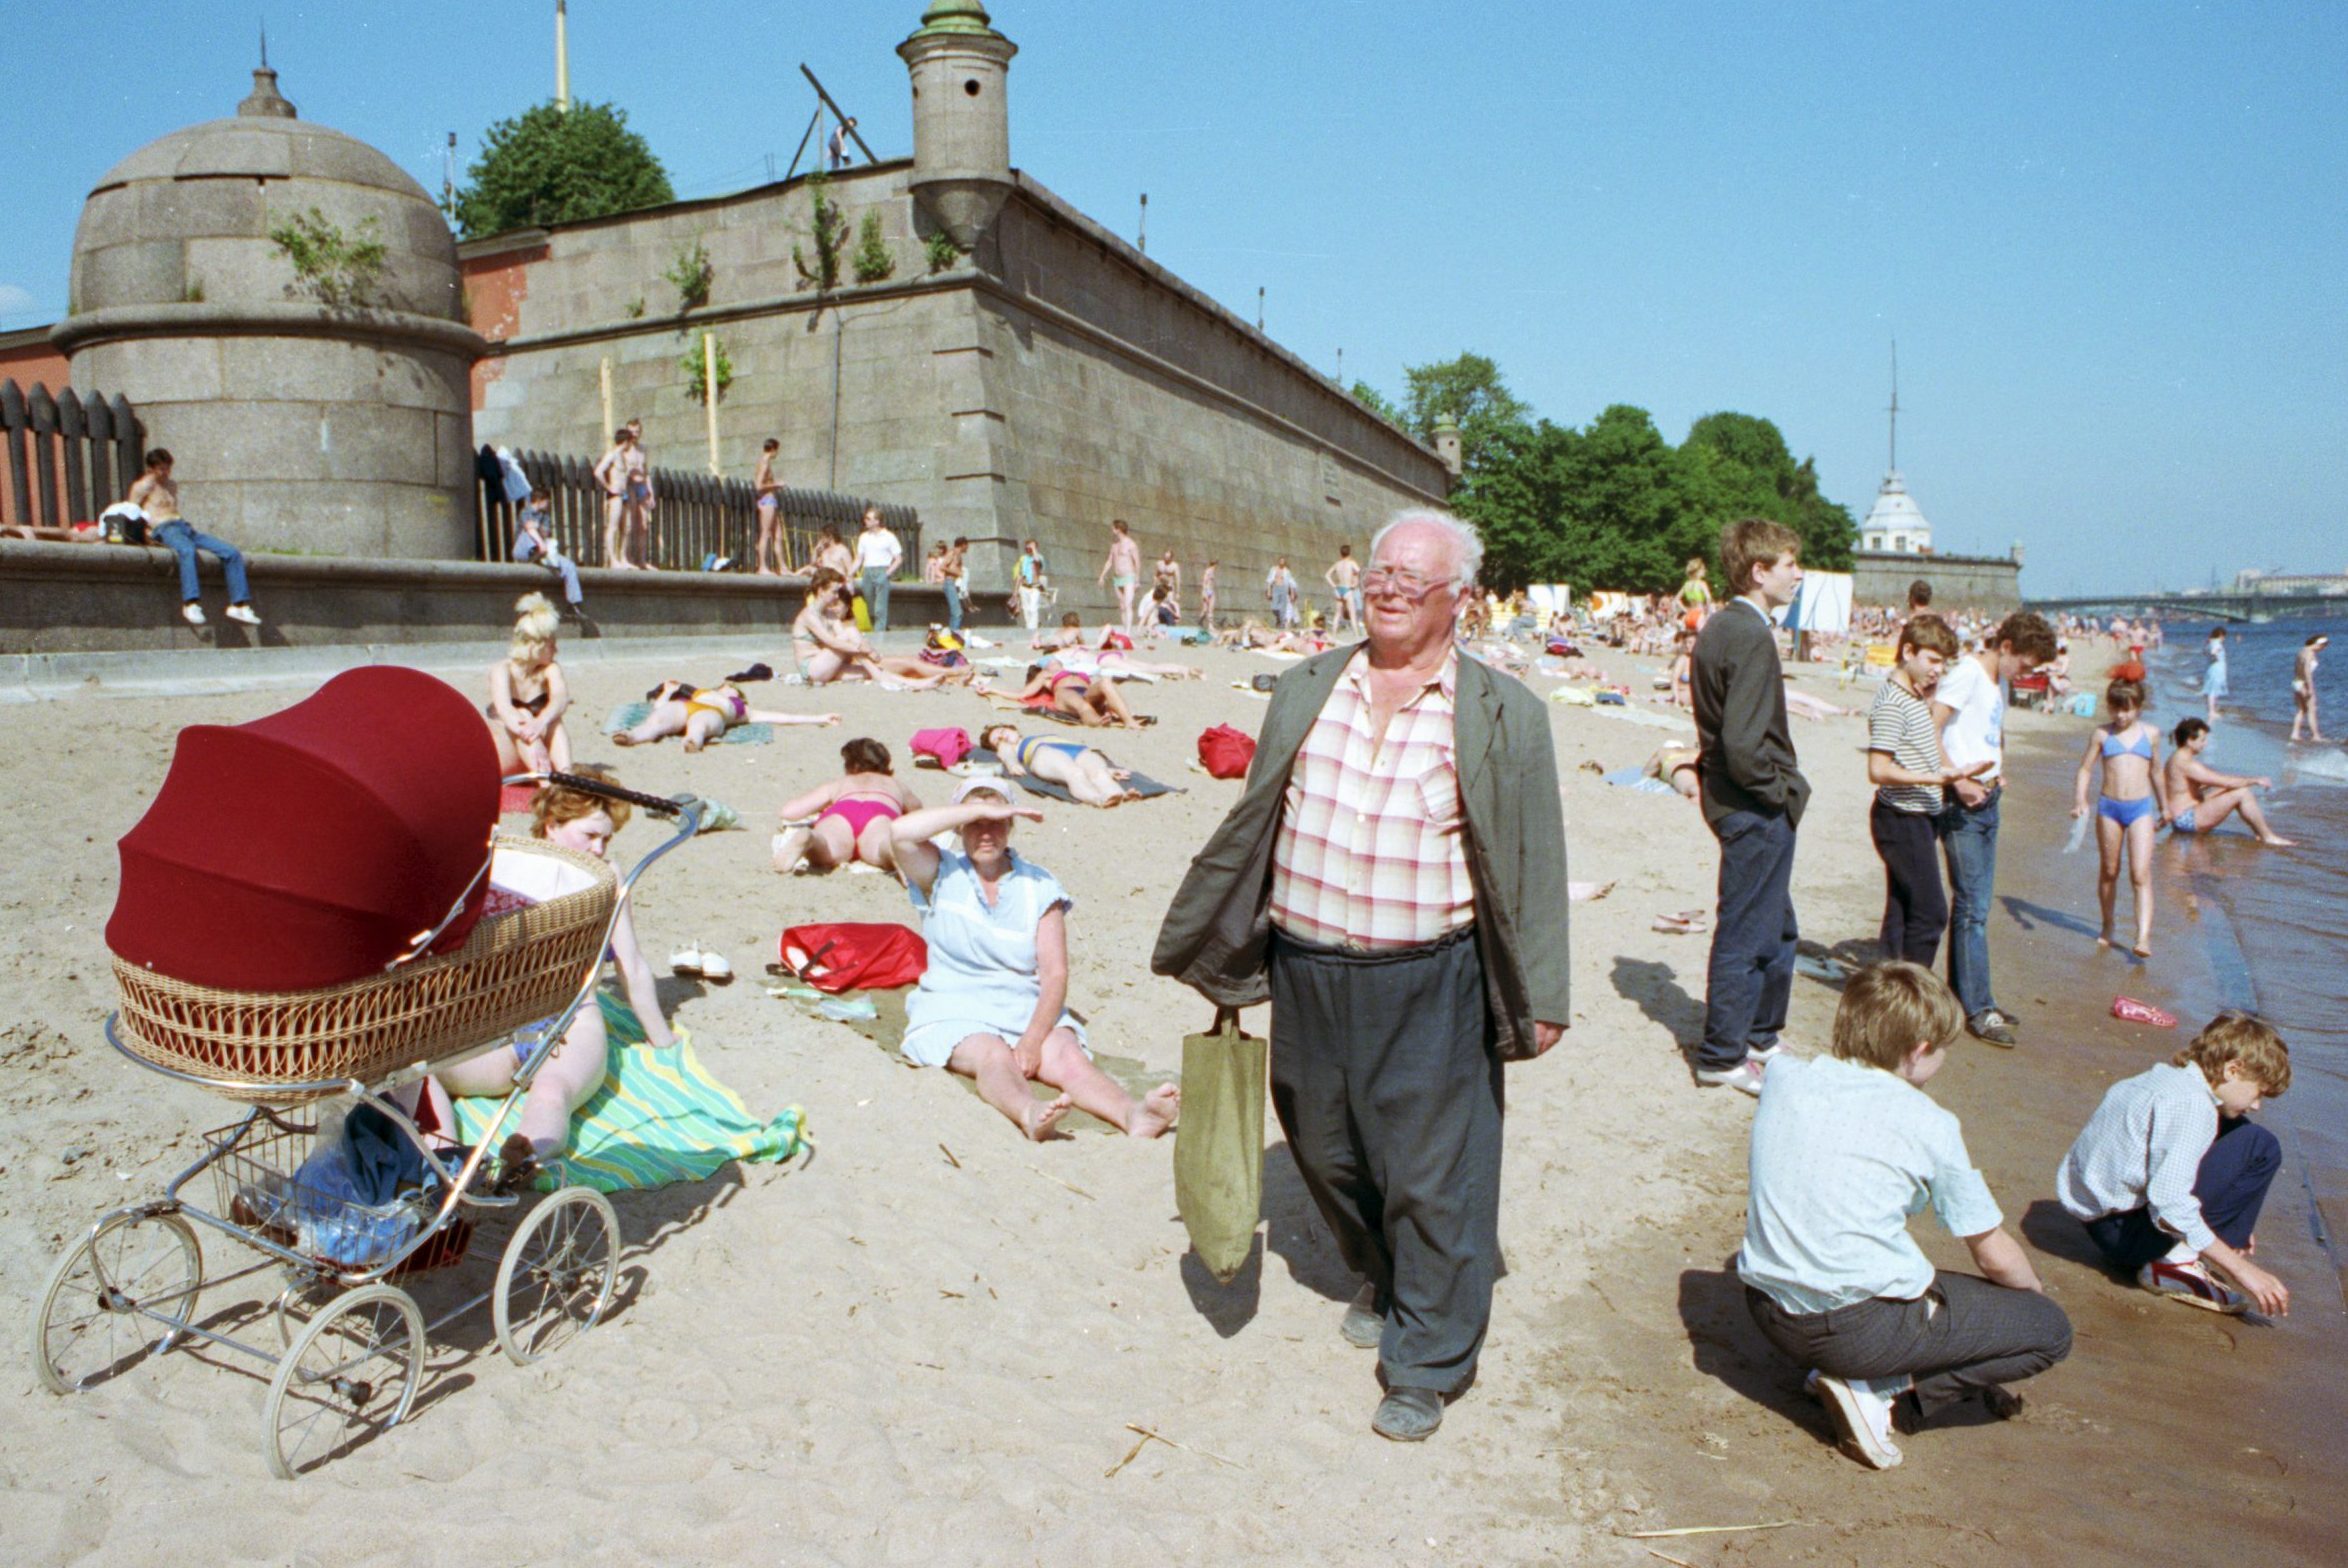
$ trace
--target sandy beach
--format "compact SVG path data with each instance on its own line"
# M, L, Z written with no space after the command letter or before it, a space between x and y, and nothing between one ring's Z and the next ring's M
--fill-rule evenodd
M2252 1325L2172 1308L2103 1276L2050 1201L2055 1164L2104 1085L2182 1043L2103 1016L2116 991L2161 1003L2192 983L2184 967L2125 972L2062 922L2092 908L2092 878L2056 861L2078 722L2024 715L1992 940L2003 994L2027 1028L2019 1052L1963 1044L1935 1085L2079 1334L2073 1359L2031 1384L2022 1421L1927 1432L1898 1472L1868 1474L1834 1452L1825 1419L1751 1326L1726 1263L1741 1237L1748 1099L1692 1087L1683 1053L1700 1017L1706 939L1652 931L1656 914L1710 906L1716 851L1689 801L1607 787L1593 772L1640 764L1667 731L1552 703L1573 877L1616 885L1573 911L1573 1031L1545 1060L1510 1068L1502 1280L1481 1376L1430 1444L1397 1447L1370 1434L1374 1361L1335 1332L1352 1288L1271 1125L1262 1255L1226 1288L1186 1257L1166 1145L1080 1133L1033 1147L948 1074L911 1070L861 1036L761 990L779 929L808 919L912 920L902 889L883 875L780 878L768 868L767 825L782 799L837 772L840 741L873 734L927 800L946 798L943 775L906 769L913 729L987 720L977 697L767 689L756 701L846 715L838 730L782 729L770 745L618 750L591 723L678 666L611 662L578 668L576 749L642 790L699 792L737 807L748 827L689 844L640 886L638 924L655 962L688 941L725 951L741 978L727 988L664 980L664 998L707 1064L759 1112L805 1107L814 1157L615 1200L630 1250L610 1319L550 1362L512 1367L477 1314L443 1333L411 1422L296 1486L270 1480L259 1449L266 1369L212 1350L181 1350L71 1399L37 1387L24 1348L40 1281L76 1228L160 1187L229 1109L122 1063L99 1034L112 997L100 934L114 896L115 846L163 775L180 725L254 718L293 694L76 699L0 707L17 798L0 931L0 1255L19 1343L0 1457L12 1561L405 1563L452 1554L503 1562L1080 1563L1123 1561L1722 1564L2327 1561L2340 1555L2342 1301L2280 1181L2260 1250L2296 1291L2287 1324ZM1190 651L1206 678L1136 690L1157 725L1107 749L1185 792L1106 813L1053 804L1015 840L1071 889L1072 1000L1102 1051L1170 1075L1207 1005L1146 969L1149 946L1180 871L1239 789L1190 768L1201 728L1256 725L1264 707L1231 685L1283 667L1258 655ZM1796 723L1815 795L1794 884L1808 941L1869 959L1883 885L1866 829L1860 718ZM1789 1044L1823 1049L1836 990L1798 980ZM269 1289L255 1278L206 1294L206 1319L247 1320ZM1643 694L1655 663L1614 656L1608 666ZM657 840L640 821L618 843L630 860ZM1643 1540L1635 1532L1786 1525ZM1801 689L1834 697L1832 673L1808 671ZM1959 1243L1927 1237L1937 1262L1961 1262Z

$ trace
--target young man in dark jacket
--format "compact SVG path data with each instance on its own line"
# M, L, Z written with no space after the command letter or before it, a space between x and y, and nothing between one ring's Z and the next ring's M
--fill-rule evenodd
M1723 528L1721 557L1735 599L1706 621L1693 649L1691 690L1700 748L1700 798L1704 819L1721 844L1718 904L1707 975L1706 1016L1694 1075L1701 1086L1731 1087L1756 1096L1787 1017L1798 931L1790 894L1796 831L1811 788L1798 769L1787 718L1773 615L1794 599L1802 578L1797 535L1780 523L1746 518Z

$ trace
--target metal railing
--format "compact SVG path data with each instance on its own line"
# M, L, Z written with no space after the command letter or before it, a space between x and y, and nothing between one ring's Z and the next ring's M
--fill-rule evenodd
M755 488L747 481L677 470L652 469L654 504L649 520L651 560L662 569L699 570L712 558L730 560L732 570L753 571L757 525ZM896 536L903 555L898 577L918 576L921 566L921 524L915 508L840 493L787 487L779 492L788 566L797 571L809 565L824 526L833 526L852 549L867 505L880 504L883 523ZM605 549L606 497L587 460L519 450L513 458L533 487L548 491L551 531L565 553L583 567L609 565ZM493 484L483 472L476 476L476 558L500 563L510 560L518 507L508 501L502 479Z
M106 507L122 497L143 470L144 427L125 397L78 393L69 387L54 395L38 381L27 394L14 379L0 379L0 467L5 469L5 483L0 485L0 526L62 532L76 523L93 522Z

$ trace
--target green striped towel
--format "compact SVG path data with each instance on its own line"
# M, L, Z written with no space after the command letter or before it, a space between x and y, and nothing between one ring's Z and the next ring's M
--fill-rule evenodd
M714 1078L698 1061L689 1038L680 1030L676 1049L662 1052L648 1047L640 1021L625 1003L607 992L598 993L612 1048L602 1086L575 1112L560 1185L580 1184L607 1192L705 1180L734 1160L783 1162L809 1146L801 1108L790 1107L768 1122L755 1118L733 1091ZM499 1102L485 1098L455 1100L460 1140L469 1144L481 1138ZM540 1179L540 1191L558 1184L552 1174Z
M609 716L604 726L604 733L613 734L632 729L650 716L653 706L650 702L638 701L623 704ZM766 723L747 723L730 726L716 744L758 744L772 741L775 727Z

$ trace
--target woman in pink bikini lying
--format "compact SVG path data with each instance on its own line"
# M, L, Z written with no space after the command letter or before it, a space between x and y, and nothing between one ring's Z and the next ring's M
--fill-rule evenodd
M773 838L774 869L789 875L804 861L810 870L822 871L858 861L892 873L896 870L889 825L903 813L923 808L918 796L893 776L891 755L883 743L860 736L841 747L845 775L786 802L779 811L784 827Z

